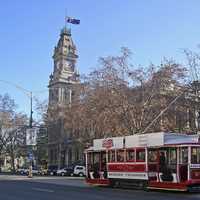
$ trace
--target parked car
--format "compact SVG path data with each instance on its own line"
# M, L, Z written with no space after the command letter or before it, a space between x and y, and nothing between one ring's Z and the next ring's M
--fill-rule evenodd
M86 170L85 166L76 165L74 168L74 172L72 173L76 176L78 176L82 177L86 175Z
M32 174L35 175L40 175L40 169L33 167L32 170Z
M25 175L28 173L29 169L25 168L18 168L16 171L18 174Z
M28 175L29 173L29 168L19 168L18 170L17 168L17 173L23 175ZM35 175L39 175L40 173L38 169L33 167L32 170L32 174Z
M72 167L67 167L57 170L57 175L64 176L73 176L74 168Z
M52 165L48 166L47 174L50 175L56 175L57 174L58 166L56 165Z

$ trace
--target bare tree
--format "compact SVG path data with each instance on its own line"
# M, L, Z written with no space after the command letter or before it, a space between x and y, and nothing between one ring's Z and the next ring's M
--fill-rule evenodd
M179 118L183 121L181 117L185 115L187 111L185 108L185 101L184 97L178 99L176 103L170 104L173 100L185 90L185 79L187 71L183 65L177 63L173 60L164 59L161 65L157 66L151 64L147 67L134 67L130 62L132 53L126 48L122 48L121 55L117 56L109 56L104 58L100 58L99 63L99 67L94 70L85 78L83 83L80 86L77 97L65 110L65 126L66 130L70 130L72 136L79 138L83 141L88 141L94 138L98 138L131 134L138 133L142 133L145 129L152 121L157 116L167 107L170 106L152 125L148 131L154 131L169 130L176 131ZM186 126L186 123L182 123L181 126ZM180 127L180 122L178 126Z
M194 120L193 119L194 123L195 131L199 131L200 129L200 56L199 52L192 51L187 49L184 49L184 53L186 58L186 66L188 67L189 75L190 75L189 77L190 83L188 84L190 87L188 91L188 101L189 103L193 102L190 106L190 110L193 109L194 111L194 115L192 116ZM188 117L190 118L189 121L191 121L191 115Z
M44 122L42 123L46 122L47 118L47 117L48 101L46 99L42 101L38 100L40 99L34 98L34 99L36 103L35 109L39 117L38 121L40 122Z
M15 171L14 160L15 159L20 146L24 140L24 133L22 130L27 123L28 120L26 115L21 113L17 113L15 109L16 109L16 105L13 99L7 94L3 95L0 95L0 149L1 157L3 152L10 156L11 160L12 166L13 171Z

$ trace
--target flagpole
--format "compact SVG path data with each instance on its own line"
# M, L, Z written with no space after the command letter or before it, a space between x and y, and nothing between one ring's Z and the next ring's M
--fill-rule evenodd
M67 28L67 16L68 18L67 13L67 9L65 9L65 18L64 16L65 24L65 28Z

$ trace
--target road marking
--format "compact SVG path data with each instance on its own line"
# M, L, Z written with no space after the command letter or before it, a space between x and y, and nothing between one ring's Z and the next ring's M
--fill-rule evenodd
M53 190L51 190L43 188L32 188L32 190L43 192L47 192L52 193L55 191Z

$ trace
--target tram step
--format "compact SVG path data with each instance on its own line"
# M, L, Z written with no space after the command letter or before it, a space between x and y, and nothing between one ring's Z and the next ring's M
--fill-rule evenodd
M144 182L131 182L121 181L119 184L120 187L127 188L141 189L145 189L146 187L146 183Z

